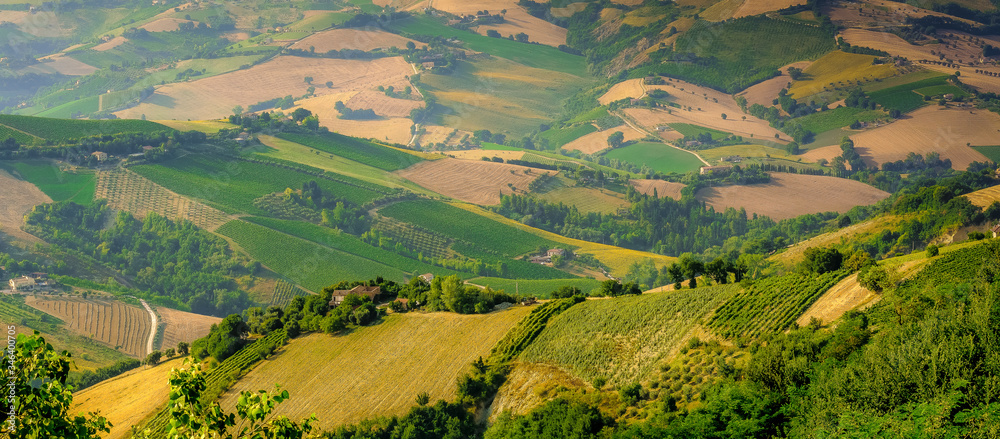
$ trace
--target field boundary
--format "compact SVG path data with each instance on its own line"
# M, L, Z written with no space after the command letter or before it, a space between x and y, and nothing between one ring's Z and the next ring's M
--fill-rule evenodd
M629 116L622 112L614 112L615 115L619 117L630 127L648 136L653 137L649 132L644 129L638 127L638 124L633 122ZM664 144L673 148L693 155L706 166L713 166L697 153L689 150L684 149L670 143L664 143ZM645 87L643 87L644 91Z

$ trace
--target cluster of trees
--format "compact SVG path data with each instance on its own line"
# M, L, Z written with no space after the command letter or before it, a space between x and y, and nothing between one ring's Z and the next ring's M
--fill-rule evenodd
M126 212L120 212L111 219L112 212L102 200L87 207L69 201L37 206L25 216L25 229L46 241L95 259L125 275L139 288L150 291L164 299L197 313L222 316L239 312L254 304L246 292L238 290L234 278L253 273L260 265L231 251L225 240L199 229L187 221L174 222L152 212L141 222Z
M337 117L341 119L358 120L366 120L377 119L380 117L371 109L352 109L348 107L341 101L337 101L335 104L335 109L341 114Z
M834 158L831 165L838 176L845 176L851 173L865 170L867 166L862 158L855 148L853 140L846 136L841 139L840 147L842 154ZM847 170L845 164L850 166L850 171Z
M941 159L940 154L936 152L930 152L923 156L910 151L905 159L892 162L887 162L882 164L881 169L887 171L905 173L930 169L938 169L943 170L952 168L952 163L949 158Z
M465 285L457 275L442 277L435 277L431 282L427 290L422 292L420 288L413 288L409 298L423 304L428 311L449 311L462 314L485 313L492 311L494 306L503 303L519 303L520 298L506 293L501 290L495 291L488 287L484 289L469 285Z

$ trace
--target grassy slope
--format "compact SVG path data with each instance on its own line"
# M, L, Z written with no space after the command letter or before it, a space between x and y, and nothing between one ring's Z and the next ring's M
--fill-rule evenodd
M490 277L480 277L469 280L470 283L482 286L487 286L495 290L503 290L508 293L515 293L542 298L550 297L551 293L563 286L572 286L578 288L585 294L589 293L600 288L600 281L588 278L564 279L527 280L523 279L515 280Z
M522 361L554 364L585 380L605 377L609 384L618 386L643 379L664 359L684 341L684 337L699 320L737 290L738 286L730 285L617 298L592 300L576 305L552 320L548 326L520 357Z
M263 363L239 381L222 398L223 407L232 411L239 391L272 388L275 383L290 392L290 399L278 406L277 413L297 420L315 412L319 420L318 426L323 429L377 415L399 415L409 410L419 392L427 392L433 401L440 399L454 399L457 378L478 357L486 357L494 344L529 313L531 307L515 307L509 310L482 315L459 315L451 313L415 313L391 315L371 327L358 328L342 336L315 334L293 340L273 359Z
M96 177L92 170L84 169L75 172L63 171L52 162L45 160L25 160L0 164L0 168L15 172L25 180L33 184L55 201L72 201L79 204L88 205L93 201L96 184Z
M641 142L625 147L612 150L605 154L606 157L620 160L640 166L647 165L651 170L667 173L684 173L698 170L703 164L694 155L676 149L664 144Z
M74 120L47 118L42 118L14 115L0 115L0 124L49 140L58 141L89 136L125 133L141 133L169 131L169 128L151 121L133 120Z

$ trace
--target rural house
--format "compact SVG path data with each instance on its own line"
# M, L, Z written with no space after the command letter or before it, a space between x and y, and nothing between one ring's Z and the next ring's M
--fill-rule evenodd
M553 249L549 249L547 252L547 256L550 258L554 256L561 256L559 257L565 256L565 250L560 248L555 248Z
M731 166L705 166L700 168L700 174L703 175L707 174L708 172L721 173L727 173L731 171Z
M998 225L993 226L992 230L991 228L993 238L998 238L996 237L1000 236L1000 223L996 224Z
M332 299L329 303L329 306L334 307L340 305L348 295L357 295L367 297L371 300L374 301L377 296L381 293L380 287L376 286L368 287L370 286L359 285L350 290L336 290L333 292Z
M16 291L28 291L33 290L37 288L37 284L34 278L23 276L19 278L13 278L9 280L9 285L11 290Z
M99 161L103 161L107 160L108 156L107 153L100 151L94 151L91 155L95 157Z
M419 277L429 284L432 282L435 277L435 275L431 273L428 273L417 276Z

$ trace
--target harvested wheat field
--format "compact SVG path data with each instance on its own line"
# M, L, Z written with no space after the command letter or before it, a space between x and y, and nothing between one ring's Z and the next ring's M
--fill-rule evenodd
M622 132L624 136L624 141L631 141L643 138L646 135L626 125L622 125L617 127L602 131L595 132L585 135L562 146L563 150L578 150L586 154L595 154L610 147L607 141L608 137L612 135L616 132Z
M723 186L705 188L697 192L696 198L720 212L730 207L737 209L744 208L749 216L755 214L769 217L777 221L803 215L830 211L843 213L858 205L871 205L891 195L861 182L834 177L792 174L786 173L771 173L771 182L764 184Z
M941 159L951 159L953 169L964 170L974 161L989 161L986 157L966 144L982 146L995 144L1000 126L1000 116L985 110L954 109L929 106L911 112L909 116L886 125L851 136L856 149L870 167L874 163L881 164L905 159L910 152L922 155L933 152L940 154ZM812 150L802 156L806 160L815 161L821 158L831 160L842 152L837 144Z
M649 179L633 179L628 182L639 192L648 195L653 195L654 188L658 197L669 197L679 201L681 197L681 191L686 185L678 183L661 180Z
M490 406L488 415L491 422L495 422L501 413L506 412L511 414L524 415L536 407L548 401L548 395L542 391L546 389L553 390L558 386L563 386L567 388L592 388L589 384L553 365L538 363L528 363L516 362L511 370L506 380L498 390L494 399Z
M965 195L964 196L969 199L971 203L984 209L991 205L992 203L1000 201L1000 185L976 191Z
M169 375L171 369L182 367L184 357L179 357L161 363L153 367L143 366L102 382L73 394L73 404L70 413L83 413L98 412L113 425L105 439L122 439L131 437L131 426L138 425L143 419L157 411L168 399L170 390Z
M758 15L798 5L806 4L806 0L744 0L743 4L739 7L733 15L733 19L747 16Z
M389 97L385 93L374 90L363 90L355 94L348 100L344 102L347 107L353 109L372 109L377 115L387 117L409 117L411 111L418 108L423 108L425 105L423 101L419 100L420 96L419 92L414 89L411 94L419 99L402 99Z
M449 127L434 125L420 125L426 131L416 140L422 145L442 144L451 145L457 145L465 135L472 136L471 132L459 130Z
M353 60L279 56L265 63L246 69L194 81L169 84L157 87L155 94L137 106L115 113L121 118L138 118L144 114L151 119L218 119L230 114L235 105L247 106L260 101L287 96L302 96L310 86L302 78L312 76L316 95L322 95L372 89L379 85L391 85L400 89L409 84L405 77L413 72L410 65L400 57L393 57L370 60ZM332 89L324 86L327 81L334 83Z
M806 326L814 317L826 325L838 319L846 312L862 306L866 307L872 305L880 299L879 295L860 286L855 273L843 279L828 290L801 315L795 322L800 326Z
M553 17L562 18L566 18L570 17L576 13L582 11L586 8L589 3L587 2L576 2L567 4L565 7L559 8L550 8L550 11Z
M480 160L484 157L492 158L493 157L498 157L504 160L521 160L525 154L525 151L491 150L473 149L471 150L465 150L447 151L440 153L444 155L459 159L468 160Z
M513 193L515 189L522 192L526 191L530 183L543 173L553 173L553 171L545 171L522 166L500 163L446 158L441 160L421 162L395 173L425 188L455 199L481 205L494 205L500 203L500 193L508 194Z
M733 17L735 13L739 10L744 2L744 0L719 0L703 11L699 13L700 17L706 20L715 22L727 20Z
M840 51L834 51L822 57L803 70L807 78L795 82L789 91L793 98L800 99L825 91L829 91L835 88L845 89L860 83L866 83L896 75L898 71L893 64L872 64L876 57L869 55L853 54Z
M886 215L874 220L868 220L845 227L832 232L822 234L795 244L785 250L770 256L769 260L782 263L786 267L792 267L805 259L804 252L811 247L827 247L854 241L862 240L886 230L896 230L903 221L909 221L912 217Z
M605 105L618 100L629 98L639 98L645 95L645 89L643 84L644 78L637 78L620 82L614 85L603 95L598 100L600 104Z
M531 15L518 6L514 6L505 16L505 22L497 25L482 25L477 27L476 32L485 35L490 30L495 30L505 37L509 35L516 35L523 32L529 36L529 41L555 47L566 44L567 29L563 28Z
M141 307L116 301L89 299L74 297L65 298L41 295L25 296L25 304L63 320L66 328L73 332L103 343L127 355L137 358L142 358L147 354L146 350L151 331L151 318L148 312Z
M481 315L459 315L451 313L411 313L390 315L378 324L357 329L344 336L314 334L291 340L277 355L264 361L232 386L219 400L223 408L231 412L241 391L273 388L276 383L289 392L291 398L276 407L275 414L298 420L315 413L319 420L315 425L323 430L377 415L387 416L404 414L413 406L416 396L422 392L428 393L432 402L441 399L451 400L455 397L457 377L468 370L471 363L480 357L486 357L494 344L531 311L531 307L516 306L507 310Z
M369 51L379 48L386 49L394 46L403 50L408 42L413 42L417 48L426 47L425 43L405 38L395 34L379 30L343 29L332 29L312 34L289 47L293 49L308 50L313 47L317 53L325 53L332 50L340 50L347 49Z
M0 168L0 187L5 188L0 196L0 231L7 235L20 239L32 242L38 242L37 238L19 229L24 222L24 215L30 211L34 206L54 202L51 198L29 182L17 178Z
M355 137L375 139L384 142L407 144L411 138L410 129L412 122L409 118L395 117L372 120L348 120L339 118L340 113L334 109L336 101L348 102L360 92L352 91L331 94L307 99L298 102L298 106L287 111L293 111L298 108L306 108L319 118L320 125L338 133ZM383 108L373 108L376 113L386 110Z
M196 22L190 20L174 18L160 18L140 26L141 29L144 29L150 32L163 32L178 31L181 23L193 23L197 26Z
M151 211L172 220L184 219L201 228L212 231L233 218L221 211L172 192L136 173L125 168L117 167L108 170L97 171L97 184L95 192L95 199L107 199L109 207L126 211L141 219L145 218Z
M912 61L923 60L940 61L939 54L956 63L969 63L979 59L983 49L973 42L966 39L965 34L956 34L949 32L942 32L938 34L948 42L947 46L940 44L914 45L893 34L862 29L846 29L839 34L847 42L853 45L863 46L885 51L893 55L905 57ZM951 74L956 69L950 66Z
M90 49L97 51L103 52L115 48L128 41L125 37L118 36L113 38L108 41L94 46Z
M794 81L787 75L787 68L792 67L803 69L808 68L812 63L808 61L803 61L790 64L781 68L782 75L772 78L756 84L748 88L739 94L747 99L748 103L748 107L754 104L758 104L766 106L773 106L772 101L777 97L780 90L786 87Z
M69 76L84 76L95 72L99 69L92 66L60 53L39 58L40 62L22 69L22 72L32 71L47 74L56 73Z
M206 336L209 332L211 326L221 321L221 319L217 317L208 316L181 311L163 307L157 307L156 312L162 317L162 321L165 325L162 343L162 350L176 347L179 342L191 343L197 339Z

